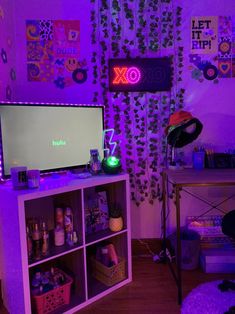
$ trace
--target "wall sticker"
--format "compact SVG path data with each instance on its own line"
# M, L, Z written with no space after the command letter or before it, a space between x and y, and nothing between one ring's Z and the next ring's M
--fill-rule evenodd
M217 84L219 78L231 78L235 77L235 16L200 16L200 17L191 17L191 53L189 56L190 67L189 68L192 72L192 77L200 82L206 80L210 80Z
M87 79L87 67L86 60L80 60L80 21L72 20L26 20L26 35L27 57L27 69L28 81L33 82L51 82L55 84L55 86L61 89L76 84L83 84Z
M217 52L217 46L218 34L217 36L218 30L218 18L215 16L203 16L201 17L192 17L191 22L191 52L196 54L200 53L205 54L212 54Z

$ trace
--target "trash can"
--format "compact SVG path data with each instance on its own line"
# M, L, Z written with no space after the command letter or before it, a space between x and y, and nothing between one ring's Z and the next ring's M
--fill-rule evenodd
M196 231L185 228L181 228L180 234L181 244L181 269L186 270L192 270L198 268L199 264L200 242L200 236ZM171 237L170 235L170 240L175 251L176 254L177 252L176 248L177 246L177 240L176 233L174 233Z

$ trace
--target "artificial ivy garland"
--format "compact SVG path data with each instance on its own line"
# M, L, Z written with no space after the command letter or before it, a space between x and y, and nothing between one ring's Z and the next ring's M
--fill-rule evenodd
M173 5L174 0L90 0L93 6L91 13L91 23L92 27L91 42L94 48L92 57L93 69L93 83L96 88L93 97L93 103L102 102L105 107L105 128L115 128L116 138L119 138L117 155L122 159L123 168L130 174L131 197L138 206L147 199L151 204L159 195L159 173L165 162L166 142L164 134L164 130L170 114L184 106L184 89L180 87L182 81L183 65L183 48L179 45L181 38L182 9ZM149 93L137 93L121 92L109 93L108 88L108 58L160 57L165 55L172 55L172 62L174 69L174 85L171 92Z

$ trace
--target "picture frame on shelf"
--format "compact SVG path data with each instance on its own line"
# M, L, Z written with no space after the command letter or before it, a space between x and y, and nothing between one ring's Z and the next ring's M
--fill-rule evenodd
M97 191L93 190L87 197L85 202L86 206L85 210L86 230L86 234L89 234L97 232L108 229L109 225L109 209L107 197L107 192L103 190L104 191Z

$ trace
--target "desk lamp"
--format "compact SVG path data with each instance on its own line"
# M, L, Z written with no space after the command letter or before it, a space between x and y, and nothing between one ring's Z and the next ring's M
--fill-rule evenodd
M181 148L187 145L195 140L200 134L202 130L203 126L201 122L197 118L193 117L191 113L186 111L181 110L174 113L170 116L169 123L165 130L165 133L167 137L167 142L171 147L171 161L170 165L174 165L175 153L175 148Z

